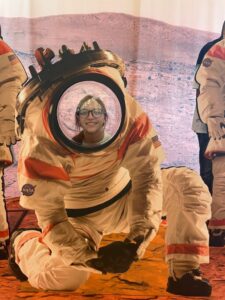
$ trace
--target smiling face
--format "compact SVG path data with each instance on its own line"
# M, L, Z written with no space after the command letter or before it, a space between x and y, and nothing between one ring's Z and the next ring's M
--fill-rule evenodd
M103 107L93 98L92 98L88 100L80 107L79 114L79 124L82 128L84 132L84 134L87 133L93 133L99 134L97 133L103 132L104 134L105 117L105 113Z

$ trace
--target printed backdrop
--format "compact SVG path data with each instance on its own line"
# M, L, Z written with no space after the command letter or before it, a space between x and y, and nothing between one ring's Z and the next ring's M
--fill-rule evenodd
M51 48L57 55L60 48L64 44L78 52L84 41L91 46L93 41L97 41L102 49L108 49L120 55L126 63L126 76L128 80L128 89L142 106L149 116L158 132L167 156L164 166L178 165L185 165L198 171L198 145L196 136L191 128L195 102L195 91L192 87L196 61L199 51L204 44L220 35L222 25L225 18L225 1L200 0L196 1L188 0L65 0L31 0L0 0L0 22L4 39L11 45L20 58L30 76L28 68L32 63L38 68L34 56L34 52L38 47ZM19 195L16 182L16 172L19 143L14 147L15 157L15 164L6 170L6 197L14 197Z

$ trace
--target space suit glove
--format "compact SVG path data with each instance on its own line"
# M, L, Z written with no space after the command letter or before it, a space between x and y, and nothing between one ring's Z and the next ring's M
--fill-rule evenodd
M89 260L97 257L97 251L93 245L92 247L92 242L86 238L83 237L79 235L77 235L76 242L70 245L66 246L67 245L62 245L59 250L59 252L61 256L66 263L66 264L77 265L85 265L85 262Z
M219 117L212 117L208 118L207 122L208 130L209 137L213 138L215 140L220 140L221 138L225 138L225 118L223 117L217 116Z
M144 255L147 248L151 240L155 237L156 233L156 230L152 227L147 225L147 224L140 222L141 223L137 223L131 226L130 232L127 237L126 236L125 242L134 242L138 245L136 253L137 254L136 259L136 260L141 259Z
M74 260L72 264L74 265L79 264L85 264L85 262L93 258L96 258L97 256L97 251L92 247L87 239L84 239L82 242L80 239L79 244L80 249L76 246L74 250Z
M14 145L15 145L18 140L15 134L10 136L9 135L7 136L0 136L0 145L4 145L3 144L7 146Z
M8 146L13 145L15 144L18 139L17 138L15 130L15 124L14 120L8 119L6 120L0 120L1 125L0 128L0 144L4 144Z

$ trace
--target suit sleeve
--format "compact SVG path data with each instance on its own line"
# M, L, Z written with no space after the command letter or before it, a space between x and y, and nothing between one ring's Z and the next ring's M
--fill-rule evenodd
M4 136L6 131L10 128L13 130L15 122L15 108L17 96L21 88L23 83L26 81L27 77L25 70L18 58L11 48L2 40L0 40L0 124L1 122L0 131L0 135Z
M162 182L160 165L164 158L164 155L160 141L146 114L142 113L136 120L127 136L126 140L121 148L125 147L126 151L123 160L123 166L129 170L130 176L132 181L131 204L131 213L130 224L131 226L138 223L148 224L148 227L152 227L157 231L161 220L162 202Z
M40 137L29 135L25 133L22 140L18 170L19 187L21 192L20 203L23 207L34 210L37 217L39 226L42 228L42 240L51 250L51 252L60 255L64 261L66 265L80 262L90 259L88 249L88 244L83 237L76 232L68 219L64 205L64 196L71 185L70 178L68 172L68 167L70 164L70 157L61 154L52 142Z
M201 118L204 123L207 123L208 118L213 117L224 117L225 103L224 99L225 79L225 41L223 40L213 46L207 53L204 58L202 63L197 73L196 78L200 86L200 94L197 99L198 103L198 110Z

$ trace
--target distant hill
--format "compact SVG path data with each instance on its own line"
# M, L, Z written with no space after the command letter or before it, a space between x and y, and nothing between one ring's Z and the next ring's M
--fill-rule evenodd
M163 22L151 19L135 17L130 15L117 13L100 13L96 14L74 15L67 15L51 16L36 18L10 18L0 17L0 21L4 37L16 50L28 53L32 53L37 48L41 46L45 48L48 47L57 52L63 43L79 52L83 40L90 44L95 40L98 41L101 48L113 50L120 55L126 60L140 60L144 61L155 60L171 60L190 64L194 64L198 53L204 43L218 36L213 33L182 27L173 26Z

